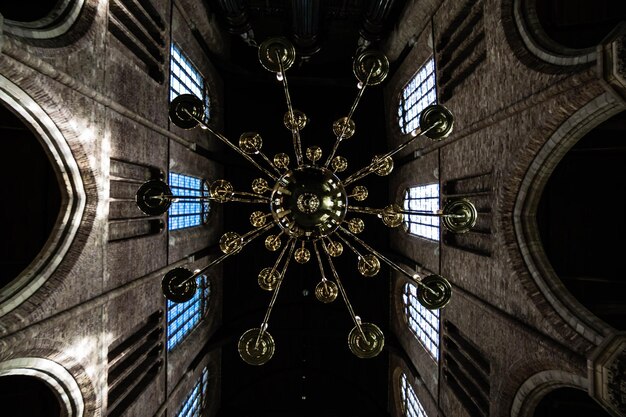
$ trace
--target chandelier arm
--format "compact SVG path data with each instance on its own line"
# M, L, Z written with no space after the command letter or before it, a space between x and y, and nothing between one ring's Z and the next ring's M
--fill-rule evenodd
M247 196L256 198L264 200L269 202L270 201L269 197L268 197L255 193L248 192L244 191L234 191L233 194L241 196Z
M289 247L289 243L285 245L271 270L272 274L277 270L284 255ZM290 241L292 240L291 238Z
M325 252L332 272L345 304L351 317L363 339L368 340L362 328L360 319L358 319L348 298L345 290L342 284L331 257L330 256L325 243L322 239L322 243Z
M277 50L276 56L279 67L280 73L282 76L282 84L285 96L292 127L291 131L293 141L294 151L296 158L297 165L301 165L303 161L303 156L301 140L300 136L299 131L295 126L296 125L292 102L291 101L286 73L285 73L282 61Z
M359 213L360 213L372 215L379 215L381 214L383 210L369 207L349 206L347 210L352 212Z
M201 275L213 266L220 263L233 253L229 253L227 254L223 254L217 258L212 261L201 269L197 270L187 279L183 281L179 284L174 286L177 288L180 288L186 285L190 281L194 281L197 277Z
M393 156L404 149L412 143L419 137L423 136L431 130L437 128L443 121L437 121L427 129L423 130L419 129L419 133L416 129L416 135L396 147L385 154L378 157L368 165L362 168L351 175L343 182L346 187L352 183L361 179L375 171L379 164L387 158Z
M325 236L322 238L328 241L328 244L333 245L334 243L329 236ZM334 233L330 236L336 235L336 233Z
M391 267L397 271L401 273L412 280L417 285L421 288L426 290L430 292L431 294L436 295L435 291L428 287L422 283L419 274L413 273L408 272L398 265L370 246L365 242L354 234L349 231L341 226L339 226L339 230L351 237L365 248L374 254L384 262ZM340 237L342 235L336 234Z
M234 252L226 253L216 258L207 265L200 269L196 271L187 279L176 285L177 289L183 286L188 282L194 280L205 272L210 268L215 265L220 263L230 256L236 253L239 253L239 250ZM269 224L259 229L254 229L242 236L243 242L242 247L240 250L263 233L263 232L268 230L274 224Z
M347 119L349 121L353 115L361 99L368 84L374 69L372 65L369 72L365 83L359 83L363 85L360 87L354 102L348 114ZM340 134L336 136L336 140L333 146L332 150L327 159L324 165L327 169L332 159L335 155L339 145L341 142L348 126L348 123L345 123Z
M280 170L279 170L273 162L273 161L270 160L266 154L261 151L259 151L259 153L261 156L276 173L280 176L281 174Z
M291 243L289 256L288 256L275 288L272 295L269 305L260 328L261 329L258 335L256 340L255 347L257 348L260 341L268 326L268 322L273 308L277 298L278 294L289 264L291 258L295 249L296 240L292 237L290 240Z
M324 270L321 258L317 244L317 240L313 242L314 251L315 251L318 264L320 270L321 276L322 281L327 281L327 279L325 276Z
M423 211L419 211L401 210L396 212L405 215L415 215L432 217L455 218L464 218L467 217L461 214L456 214L452 213L446 214L441 212Z
M269 200L260 198L256 199L250 199L235 197L234 197L229 200L225 202L238 202L252 204L264 204L268 203Z
M150 199L171 200L175 199L179 201L194 201L198 200L205 201L215 201L222 202L220 198L209 196L194 196L162 195L160 196L153 196L149 197ZM248 193L247 195L256 197L256 199L247 199L234 197L229 200L224 202L229 202L258 203L266 203L270 201L268 197L257 195L259 194ZM233 194L242 194L237 192L236 192Z
M342 236L341 235L337 233L336 236L342 241L356 254L359 259L363 258L363 257L359 251L348 241Z
M257 228L253 229L241 236L242 240L243 238L243 242L242 249L246 245L271 228L276 225L274 223L270 223L266 225L259 228Z
M182 110L185 114L193 119L201 125L203 129L207 130L227 145L237 153L242 156L258 169L274 180L277 180L277 177L269 171L260 165L252 158L244 152L219 132L215 130L209 125L201 118L196 117L193 113L188 111L187 109L183 108Z

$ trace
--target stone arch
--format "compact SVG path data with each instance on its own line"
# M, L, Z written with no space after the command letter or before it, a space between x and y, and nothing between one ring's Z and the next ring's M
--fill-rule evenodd
M619 103L608 93L604 93L588 103L577 111L567 120L558 127L534 156L522 178L520 186L516 193L513 209L513 233L526 270L522 275L529 274L540 294L529 294L538 305L547 302L558 317L552 317L551 322L562 332L575 332L591 346L598 345L613 329L586 309L569 293L554 271L542 247L536 219L537 207L547 181L557 164L572 146L592 129L612 116L623 110L623 105ZM559 320L569 325L567 331L556 325Z
M12 282L0 290L0 317L14 309L36 292L53 274L67 253L77 233L82 221L87 199L87 195L78 164L67 141L55 123L40 105L35 102L28 94L6 78L0 75L0 100L23 120L39 138L56 172L59 185L61 189L61 208L54 228L44 247L27 268L20 273Z
M45 16L31 21L24 21L10 18L11 16L4 16L3 23L3 30L8 35L37 46L48 47L57 47L66 46L73 43L87 33L91 27L97 11L99 0L58 0ZM16 4L13 2L7 2L7 5ZM24 7L15 5L13 7Z
M517 29L523 42L528 50L540 60L544 61L551 64L563 66L575 66L588 63L593 62L597 59L597 54L595 46L582 49L569 48L558 43L550 38L542 26L536 9L536 5L535 1L525 0L513 0L513 13Z
M575 49L563 47L550 40L541 27L535 13L529 9L529 0L501 0L501 21L505 36L512 51L522 63L534 70L547 73L563 73L576 72L594 65L598 57L596 48Z
M81 417L84 415L85 405L79 385L76 380L68 370L58 363L49 359L34 357L25 357L6 360L0 363L0 376L20 375L33 377L44 381L47 385L55 394L61 406L61 416L68 417Z
M562 387L568 387L580 389L586 392L589 384L587 378L567 372L559 370L545 370L534 374L524 381L515 394L511 408L510 417L532 417L534 410L541 399L549 392Z

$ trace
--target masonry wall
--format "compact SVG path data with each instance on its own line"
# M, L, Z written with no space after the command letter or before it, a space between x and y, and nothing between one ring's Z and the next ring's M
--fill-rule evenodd
M557 65L535 56L525 45L517 28L513 10L520 2L487 0L480 2L447 1L441 2L416 1L407 3L401 23L391 35L385 47L390 57L401 61L386 88L389 147L395 146L410 138L400 132L397 113L399 96L404 86L429 56L435 56L438 100L454 114L454 132L440 143L421 137L401 154L391 179L391 198L400 205L404 190L410 186L440 183L442 205L453 185L468 184L464 196L475 203L480 215L475 229L460 237L442 232L442 241L436 242L409 235L400 228L391 231L392 248L406 263L405 267L423 276L435 273L446 277L453 286L452 300L441 312L441 359L437 364L407 328L402 301L403 277L398 274L392 288L391 326L411 363L410 367L397 356L390 361L390 398L397 400L390 407L391 415L404 415L398 404L399 374L408 372L428 416L517 415L533 411L520 406L520 386L534 374L553 370L578 377L580 390L592 391L587 367L593 367L592 355L600 343L618 332L595 322L598 338L594 339L582 324L594 320L591 313L572 307L564 307L555 301L564 288L551 292L542 287L541 279L531 275L519 252L542 253L538 237L521 250L515 224L534 224L534 214L516 212L516 205L526 197L519 194L520 186L541 148L553 142L559 127L572 124L571 119L582 114L596 123L625 108L620 86L607 82L599 47L595 62L588 63L584 57L571 59L574 65ZM486 362L488 386L472 386L472 381L480 380L480 375L456 382L450 373L456 359L447 350L455 337L467 341ZM545 384L563 385L562 381L545 380ZM481 395L487 399L485 406L480 408ZM548 176L550 168L536 168ZM569 308L578 311L570 316L564 311ZM466 389L467 399L459 394L459 389ZM448 339L449 329L457 335Z
M166 338L166 301L161 292L161 280L165 272L178 265L192 270L203 267L213 258L208 250L220 236L222 212L213 204L207 225L167 232L167 215L148 217L137 208L133 197L140 184L149 179L165 179L170 170L211 180L221 176L222 166L204 156L220 148L216 140L199 130L183 131L168 121L170 41L176 42L203 74L209 84L212 124L222 126L222 82L204 50L223 55L226 46L210 15L198 1L190 9L187 1L151 0L156 17L145 11L162 40L154 59L133 49L124 37L133 35L130 18L115 30L113 21L125 1L85 0L77 25L45 42L36 39L36 34L19 36L3 30L0 60L1 88L8 89L10 84L24 91L52 119L70 146L84 185L86 204L76 235L62 260L52 275L37 291L0 316L0 362L16 358L46 358L61 364L77 380L85 406L84 415L174 416L206 365L209 370L208 404L219 404L220 350L208 350L204 347L221 322L221 267L210 270L211 299L206 317L181 344L168 353ZM109 399L112 364L139 342L155 355L143 352L133 366L146 377L135 391L132 386L120 386L120 400ZM113 410L125 401L129 404Z

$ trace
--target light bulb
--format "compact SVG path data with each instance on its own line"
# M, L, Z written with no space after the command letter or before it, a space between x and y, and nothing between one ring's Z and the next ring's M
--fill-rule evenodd
M276 79L279 81L283 81L284 78L282 73L281 72L277 72L276 75Z

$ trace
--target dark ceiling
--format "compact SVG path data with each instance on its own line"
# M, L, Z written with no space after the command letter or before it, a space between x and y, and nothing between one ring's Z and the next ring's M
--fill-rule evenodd
M255 367L244 363L239 357L236 346L237 339L246 329L260 326L272 293L261 290L256 282L259 271L274 264L279 253L266 251L260 239L224 265L224 326L218 334L230 340L222 349L222 398L219 416L382 416L387 414L388 351L372 359L358 359L348 349L347 336L354 325L340 296L333 304L322 304L315 298L314 289L321 277L314 258L304 266L292 261L267 328L276 341L276 353L266 365ZM305 112L311 120L302 133L303 147L319 145L327 156L335 139L331 128L333 121L347 114L357 93L356 80L352 74L352 60L356 52L362 22L370 2L352 1L322 2L320 4L319 51L306 61L297 61L287 73L294 107ZM281 84L258 63L256 50L233 34L227 66L223 67L225 132L229 138L238 138L243 131L259 132L264 140L264 150L270 157L279 152L288 152L294 160L290 134L281 120L287 109ZM357 273L357 257L344 246L344 254L335 262L352 304L363 321L377 324L387 336L387 344L393 344L388 331L389 270L383 268L376 277L366 278ZM349 165L344 177L369 162L375 153L382 153L386 148L382 85L368 89L354 117L358 133L341 145L338 154L348 157ZM258 43L271 36L291 36L294 32L291 22L291 1L250 1L245 8L247 19ZM252 179L260 176L239 157L226 166L225 175L237 189L249 190ZM225 210L225 229L243 233L251 229L248 219L251 212L263 207L233 206ZM374 176L359 183L368 186L370 195L363 205L381 208L389 203L386 178ZM366 231L360 236L378 249L387 250L387 230L378 219L361 216L366 222ZM220 12L224 29L230 28L224 12ZM222 7L216 1L213 7Z

